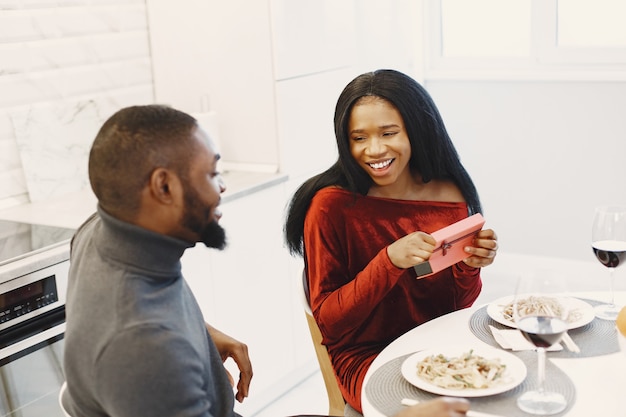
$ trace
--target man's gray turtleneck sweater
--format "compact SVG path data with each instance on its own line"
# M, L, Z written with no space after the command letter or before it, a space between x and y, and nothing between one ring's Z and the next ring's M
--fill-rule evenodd
M66 306L67 328L65 335L64 367L68 387L62 402L73 417L109 416L114 417L233 416L234 394L215 346L208 335L202 314L193 295L181 274L180 257L191 244L120 221L99 208L97 213L81 226L73 240L70 261L70 273Z

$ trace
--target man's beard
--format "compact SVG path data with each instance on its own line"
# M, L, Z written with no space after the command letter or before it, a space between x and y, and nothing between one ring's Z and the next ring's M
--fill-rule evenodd
M223 227L215 219L207 224L204 219L208 219L211 214L211 207L202 206L201 200L197 192L191 187L184 186L184 201L185 207L182 222L183 226L199 234L200 238L199 241L205 244L206 247L213 248L220 250L224 249L227 244L226 233Z
M217 221L213 220L201 230L200 238L202 243L204 243L206 247L215 248L219 250L223 250L227 245L226 233L225 230Z

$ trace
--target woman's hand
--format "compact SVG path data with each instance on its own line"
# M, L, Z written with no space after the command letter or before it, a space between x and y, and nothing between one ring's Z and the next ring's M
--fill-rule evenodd
M496 233L491 229L486 229L479 232L474 240L474 247L466 247L465 250L470 256L463 261L469 266L479 268L492 264L496 255L498 247Z
M249 387L253 374L251 362L248 353L247 345L227 335L216 329L207 323L205 323L208 331L221 356L223 363L230 357L234 360L238 367L240 372L237 384L237 390L236 397L237 401L242 402L248 395ZM232 384L232 376L228 374Z
M463 398L441 397L432 400L421 402L420 404L405 408L393 417L458 417L465 416L467 411L469 410L470 404L468 400Z
M405 269L425 261L430 257L435 248L436 240L430 235L426 233L418 231L409 234L399 239L387 247L387 253L391 261L396 267Z

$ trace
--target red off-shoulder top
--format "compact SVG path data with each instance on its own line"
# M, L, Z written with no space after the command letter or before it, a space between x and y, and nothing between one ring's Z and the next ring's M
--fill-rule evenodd
M305 220L304 237L305 261L312 310L330 355L344 399L356 410L361 411L361 388L366 371L379 352L393 340L417 325L452 311L471 306L481 291L480 269L470 267L462 262L431 276L418 280L412 268L401 269L394 266L387 255L386 247L401 237L415 231L432 232L468 216L467 203L398 200L358 195L342 189L330 187L321 190L314 196Z

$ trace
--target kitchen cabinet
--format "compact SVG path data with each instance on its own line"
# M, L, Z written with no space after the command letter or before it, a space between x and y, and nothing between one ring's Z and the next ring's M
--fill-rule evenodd
M158 0L147 0L147 5L154 78L155 100L191 113L211 110L215 112L220 138L222 161L235 162L242 164L258 164L274 167L278 165L274 101L274 82L269 8L266 1L232 0L227 2L214 0L181 0L174 2Z
M355 0L318 0L313 2L306 0L269 0L271 23L272 46L275 80L282 80L291 79L343 67L347 67L353 64L356 58L355 45L355 17L356 5Z
M341 91L354 75L352 70L343 69L276 82L276 105L277 111L280 116L277 121L279 135L280 163L281 169L294 179L299 178L305 179L330 167L337 158L337 148L334 132L333 117L336 101Z

